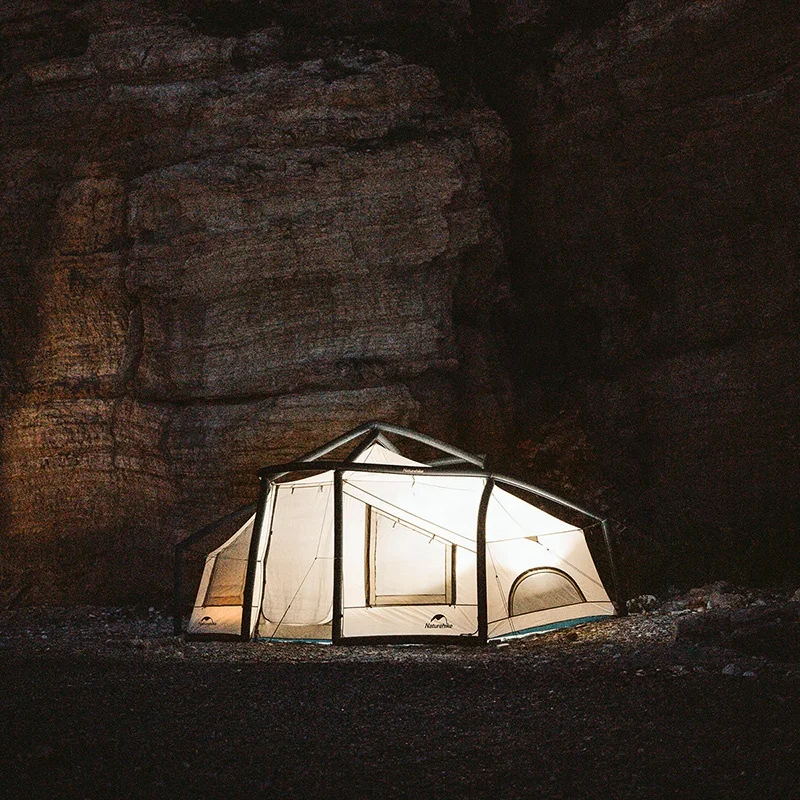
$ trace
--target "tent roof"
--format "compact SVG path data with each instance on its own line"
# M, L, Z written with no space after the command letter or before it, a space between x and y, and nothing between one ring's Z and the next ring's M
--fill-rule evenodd
M351 463L423 467L427 466L420 462L412 460L389 448L379 441L374 441L364 449L357 448L354 456ZM284 485L303 486L328 484L333 481L333 471L328 471L291 481L286 481Z
M393 444L386 438L386 434L390 434L425 445L446 456L423 464L416 462L416 466L440 466L445 462L449 465L456 464L471 465L480 469L484 468L485 457L472 454L427 435L398 425L376 421L372 421L358 427L303 455L293 463L314 461L323 458L343 446L358 440L362 440L345 460L356 460L359 454L376 442L380 443L385 449L397 452Z
M398 465L417 466L421 467L426 465L421 462L416 461L404 456L398 452L389 449L379 441L374 441L368 448L357 455L352 461L359 463L389 464Z
M313 471L318 465L319 473L290 483L320 484L332 479L332 471L344 468L347 463L360 464L374 472L381 472L380 466L388 466L388 471L401 472L414 469L440 475L455 475L488 478L550 501L605 524L603 519L579 506L542 489L511 477L487 471L485 467L485 457L472 454L429 436L398 425L376 421L371 421L350 431L292 462L264 467L257 472L262 478L268 477L272 482L297 471ZM391 434L426 445L446 455L426 463L417 462L400 455L384 434ZM324 457L349 443L360 439L361 443L344 459L330 459ZM367 452L371 453L363 459L359 456ZM372 463L372 457L383 459ZM380 449L372 450L375 444L380 445ZM385 455L384 450L389 452L392 456Z

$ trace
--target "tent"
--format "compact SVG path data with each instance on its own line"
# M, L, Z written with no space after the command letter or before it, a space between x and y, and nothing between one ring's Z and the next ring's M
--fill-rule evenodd
M542 499L586 516L602 529L611 556L606 522L567 501L516 480L486 471L482 458L401 426L371 421L294 462L260 469L260 493L254 511L234 535L207 557L187 631L190 638L322 641L336 644L452 642L477 644L616 613L587 546L585 531L542 510ZM437 452L437 458L424 463L401 454L388 436L400 437ZM355 449L340 461L323 458L334 450L360 440ZM178 554L207 532L202 531L178 544Z

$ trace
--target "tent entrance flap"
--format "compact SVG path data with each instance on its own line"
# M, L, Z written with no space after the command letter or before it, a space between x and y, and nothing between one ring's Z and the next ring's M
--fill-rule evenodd
M289 638L309 638L307 629L312 629L318 634L320 626L329 626L332 616L333 503L332 474L326 473L313 479L277 485L275 495L275 505L270 529L264 575L258 635L270 630L270 635Z

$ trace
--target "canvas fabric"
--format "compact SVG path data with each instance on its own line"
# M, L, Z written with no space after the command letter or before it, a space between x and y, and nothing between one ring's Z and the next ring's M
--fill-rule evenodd
M344 471L343 476L342 637L478 637L477 534L479 508L487 478L481 477ZM613 614L613 607L601 582L581 529L571 526L495 484L489 500L486 521L487 608L489 638L507 636L572 619ZM273 486L259 539L252 618L253 633L259 638L328 640L332 639L334 530L333 472L329 471ZM252 519L208 558L189 631L232 630L237 626L236 605L215 605L235 598L243 585L253 526ZM361 463L424 466L375 442L354 460ZM237 624L241 626L241 599Z
M243 597L249 551L255 517L253 516L227 541L207 556L194 607L188 623L187 632L196 635L233 636L240 634L241 630Z

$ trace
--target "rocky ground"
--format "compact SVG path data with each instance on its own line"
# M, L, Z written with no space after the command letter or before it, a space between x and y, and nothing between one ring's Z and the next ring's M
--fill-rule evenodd
M479 649L448 647L336 647L256 643L190 643L172 636L170 620L154 609L142 613L126 608L19 609L6 612L0 632L0 663L4 676L0 749L0 794L4 797L255 797L306 798L438 797L793 798L800 797L800 652L797 648L800 614L790 592L746 592L718 584L677 597L636 599L632 615Z

